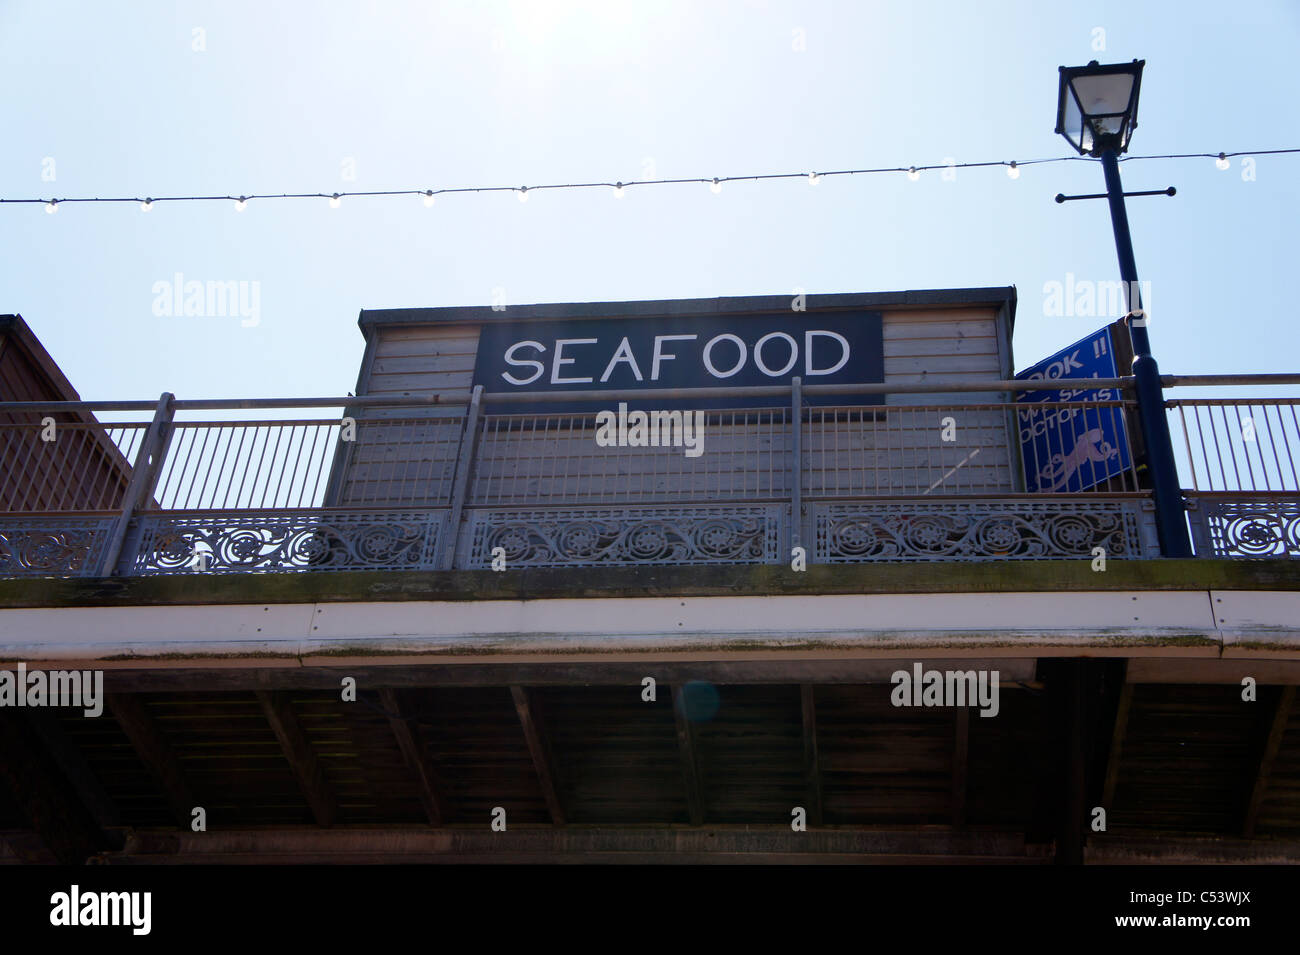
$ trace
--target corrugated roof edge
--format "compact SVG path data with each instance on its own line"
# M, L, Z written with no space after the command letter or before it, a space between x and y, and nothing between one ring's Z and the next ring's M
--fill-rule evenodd
M616 315L623 317L656 317L689 314L741 314L787 310L793 297L787 294L693 299L512 305L503 311L487 306L460 306L361 310L358 321L363 332L370 326L412 324L474 324L542 320L598 318ZM833 309L986 306L1007 309L1009 324L1014 329L1016 286L1003 287L852 293L811 294L804 301L808 309Z

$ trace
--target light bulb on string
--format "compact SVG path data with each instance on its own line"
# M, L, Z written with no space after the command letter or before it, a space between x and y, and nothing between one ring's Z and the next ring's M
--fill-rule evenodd
M151 211L153 202L152 198L147 198L141 202L141 209L143 212L147 212Z
M621 182L617 182L614 187L613 194L615 198L620 199L624 198L625 194L625 187Z
M434 205L435 201L435 196L432 190L426 190L423 196L423 203L425 207L430 207Z
M722 189L722 184L719 179L715 177L710 184L711 191L715 194L719 194Z
M58 201L51 199L46 205L45 211L49 214L53 214L57 212Z
M328 202L331 209L338 209L341 204L341 195L336 193L332 195Z
M920 179L920 172L914 167L910 167L907 172L907 176L909 180L914 182Z
M528 200L528 187L520 187L518 191L518 198L521 203L526 203Z
M1020 171L1015 161L1011 161L1007 169L1007 174L1010 179L1018 179L1020 175Z
M1215 162L1217 169L1222 170L1229 170L1231 163L1224 153L1221 152L1216 159Z
M819 185L821 177L815 172L810 172L808 177L810 185L815 186Z
M235 202L235 208L237 212L244 212L247 206L247 198L242 196Z

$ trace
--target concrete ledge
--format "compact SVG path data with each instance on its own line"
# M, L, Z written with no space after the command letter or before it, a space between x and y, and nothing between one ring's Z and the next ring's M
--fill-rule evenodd
M1092 572L1090 558L1079 560L815 565L798 574L785 566L543 568L501 572L475 571L207 574L193 573L162 576L120 578L0 579L0 608L379 602L390 601L528 600L549 598L772 595L1164 591L1300 591L1300 561L1281 559L1243 560L1202 559L1110 561L1105 572Z

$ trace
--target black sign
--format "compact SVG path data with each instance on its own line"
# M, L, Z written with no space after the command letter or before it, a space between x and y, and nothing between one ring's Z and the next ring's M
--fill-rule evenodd
M883 382L883 336L879 311L793 312L738 316L682 316L648 319L604 319L487 324L481 327L473 381L489 393L599 391L788 385L797 375L805 385ZM721 397L704 400L648 399L629 403L629 407L647 409L773 407L786 402L770 397ZM569 402L491 402L485 409L491 413L586 411L601 407L599 399ZM805 396L806 405L882 405L883 395L860 395Z

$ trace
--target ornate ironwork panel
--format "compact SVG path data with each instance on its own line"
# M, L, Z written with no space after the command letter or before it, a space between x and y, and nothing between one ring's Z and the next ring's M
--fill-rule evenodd
M445 510L340 512L318 510L306 512L215 512L143 517L140 541L132 573L143 575L192 571L219 573L435 569L439 542L445 534L446 514Z
M1200 497L1190 512L1198 556L1215 557L1300 557L1300 499L1285 499L1229 500Z
M1094 547L1104 547L1107 557L1143 557L1136 502L1086 502L1075 500L1048 503L1012 501L959 501L939 502L908 502L814 503L815 562L840 563L867 561L941 561L1007 559L1047 559L1091 556Z
M507 569L520 566L619 566L773 563L779 559L779 547L789 515L784 504L672 508L666 507L629 507L509 510L481 509L472 511L468 568L491 568L495 548L505 560Z
M78 518L53 515L42 517L34 515L23 519L0 519L0 577L45 576L56 577L96 575L109 539L115 526L116 517Z

